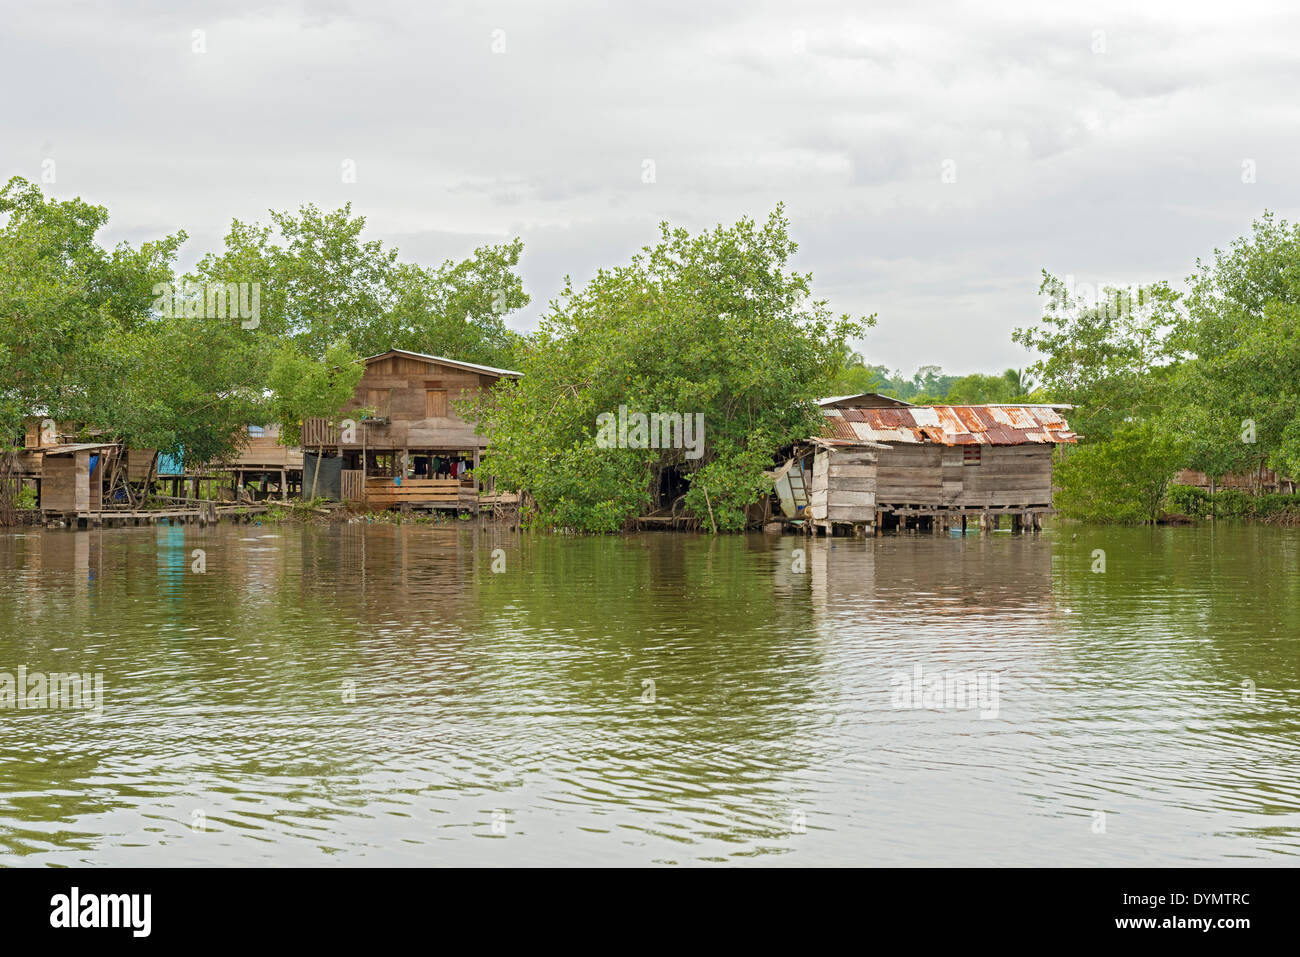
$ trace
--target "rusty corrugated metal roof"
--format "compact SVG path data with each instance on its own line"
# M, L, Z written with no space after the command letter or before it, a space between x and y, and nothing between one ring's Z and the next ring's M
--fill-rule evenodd
M852 440L856 439L857 437L850 423L840 416L827 417L827 423L830 427L830 435L836 438Z
M1074 443L1078 437L1055 408L1048 406L1018 405L988 405L984 406L919 406L908 408L823 409L831 434L838 439L858 438L863 441L912 444L931 443L946 445L1004 445Z

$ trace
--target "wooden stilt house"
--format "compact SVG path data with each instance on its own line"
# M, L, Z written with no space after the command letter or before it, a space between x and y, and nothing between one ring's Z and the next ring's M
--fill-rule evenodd
M895 527L941 531L954 522L976 519L982 529L996 527L1002 516L1008 516L1013 529L1040 528L1042 515L1052 511L1052 456L1054 445L1078 440L1060 413L1069 406L1047 405L915 406L890 397L868 394L823 400L826 430L810 440L813 463L807 516L817 529L831 532L839 525L858 532Z
M396 349L363 359L366 369L350 400L339 413L343 418L356 411L355 430L342 430L323 419L311 419L303 424L303 493L309 495L314 484L318 494L362 503L370 507L414 506L423 508L478 509L479 487L476 471L486 441L474 432L474 423L463 417L456 403L491 389L503 379L520 377L520 372Z

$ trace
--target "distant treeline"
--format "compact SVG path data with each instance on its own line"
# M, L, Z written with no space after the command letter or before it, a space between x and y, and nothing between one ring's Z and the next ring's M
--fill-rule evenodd
M1009 369L1000 374L972 374L961 376L944 374L939 366L923 365L910 377L905 377L901 371L891 371L887 366L868 364L859 352L845 351L841 373L835 375L831 391L836 394L855 394L874 392L917 404L971 405L993 403L1013 403L1034 401L1032 380L1023 370Z

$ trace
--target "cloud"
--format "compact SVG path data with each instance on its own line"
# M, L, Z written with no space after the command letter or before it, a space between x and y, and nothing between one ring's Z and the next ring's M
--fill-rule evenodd
M195 10L155 0L112 5L32 5L10 9L0 44L0 77L9 91L0 171L39 180L45 160L55 160L55 195L78 195L111 208L113 242L186 229L190 261L221 241L231 218L264 219L267 208L353 203L375 235L430 264L518 234L525 239L524 274L534 303L512 322L530 327L569 273L580 280L654 240L659 219L697 229L765 213L784 200L800 250L797 261L839 312L880 315L864 346L870 359L909 370L929 362L960 372L1024 365L1028 357L1009 340L1012 328L1035 322L1040 268L1095 281L1140 282L1185 276L1195 259L1242 232L1266 206L1295 218L1300 191L1296 175L1300 16L1285 3L1263 4L1105 3L1051 11L1039 4L864 5L848 3L665 3L619 7L572 3L273 3L227 0ZM1256 183L1241 182L1246 160L1257 166ZM343 162L356 164L356 183L342 182Z

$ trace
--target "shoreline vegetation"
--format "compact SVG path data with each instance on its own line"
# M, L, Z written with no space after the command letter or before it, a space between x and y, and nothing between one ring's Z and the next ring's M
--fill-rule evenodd
M233 221L222 245L181 276L174 267L186 233L106 248L95 237L109 222L105 207L47 197L38 186L15 176L0 192L0 512L13 517L32 504L11 466L34 417L81 424L84 437L204 463L228 461L253 423L281 423L283 443L298 442L303 421L321 417L333 424L363 374L359 359L396 348L522 372L456 407L488 443L475 478L525 495L516 520L523 528L599 532L629 531L656 514L719 534L752 526L751 507L772 493L771 472L791 446L822 433L820 398L874 391L918 405L1065 404L1081 443L1056 450L1054 504L1062 517L1092 523L1138 524L1205 516L1297 525L1300 503L1294 494L1216 488L1227 476L1300 475L1300 229L1266 213L1228 247L1197 263L1181 290L1164 281L1134 287L1041 274L1043 315L1011 337L1038 357L1026 369L955 377L923 364L911 378L872 363L856 349L878 317L837 314L815 294L812 275L789 268L797 250L784 209L695 232L661 223L657 241L580 285L568 279L531 334L510 329L506 318L530 302L519 273L521 239L481 247L464 259L430 267L402 260L397 249L363 238L365 219L350 208L271 212L268 224ZM621 408L703 426L691 443L601 442L601 423ZM273 520L314 520L323 509L311 501L284 506ZM1210 491L1175 484L1183 469L1209 476Z

